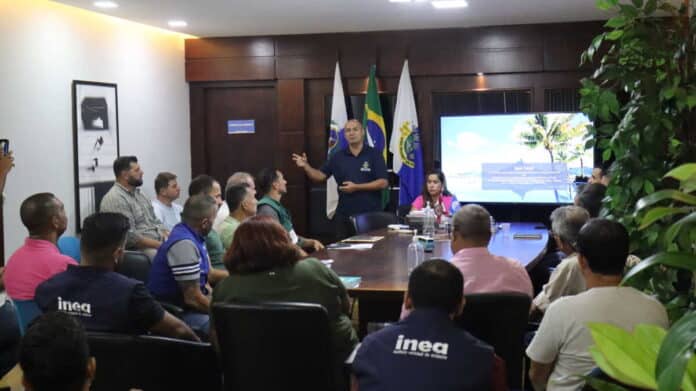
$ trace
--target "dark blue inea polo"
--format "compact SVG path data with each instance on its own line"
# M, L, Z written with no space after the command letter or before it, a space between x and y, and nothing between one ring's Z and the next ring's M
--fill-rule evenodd
M365 145L357 156L353 155L348 147L339 151L330 157L320 169L325 174L329 177L333 175L339 187L343 182L348 181L358 184L366 183L381 179L388 179L385 162L379 152L369 146ZM359 191L351 193L344 193L339 190L339 198L336 213L345 216L350 216L362 213L382 210L381 199L381 191Z

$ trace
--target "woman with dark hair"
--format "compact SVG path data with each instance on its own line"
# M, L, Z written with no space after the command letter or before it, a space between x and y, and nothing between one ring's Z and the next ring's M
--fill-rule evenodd
M445 175L440 171L430 171L426 176L426 181L424 185L422 194L413 201L411 211L424 209L428 202L438 217L442 215L451 216L459 209L460 205L456 197L447 190Z
M349 316L349 303L346 289L337 275L315 258L301 259L303 254L299 248L291 243L288 233L280 224L270 217L264 216L255 216L245 221L237 228L231 245L225 256L225 265L230 275L214 287L211 303L237 301L277 301L304 302L320 304L327 310L333 336L333 345L341 362L348 356L358 341Z

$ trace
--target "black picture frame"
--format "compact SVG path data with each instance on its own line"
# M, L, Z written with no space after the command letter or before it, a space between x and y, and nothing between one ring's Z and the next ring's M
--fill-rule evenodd
M118 93L116 84L81 80L72 80L72 87L73 153L75 188L75 211L76 233L81 232L82 220L90 214L98 211L100 201L114 183L113 162L120 154L119 138Z

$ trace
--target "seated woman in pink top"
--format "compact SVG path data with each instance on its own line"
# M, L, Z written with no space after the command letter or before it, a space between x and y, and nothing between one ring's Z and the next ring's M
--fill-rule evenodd
M456 197L447 190L445 177L443 173L439 171L430 171L426 176L426 181L424 185L423 192L413 201L411 211L420 210L426 207L426 203L430 203L431 208L433 208L438 219L442 215L449 216L453 216L455 212L459 209L460 205Z

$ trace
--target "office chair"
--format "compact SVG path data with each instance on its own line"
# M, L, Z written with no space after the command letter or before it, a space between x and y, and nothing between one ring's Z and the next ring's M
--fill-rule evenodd
M138 251L125 251L123 258L116 266L115 271L128 277L142 282L147 285L151 265L150 258L145 253ZM184 312L183 308L171 303L159 301L162 306L169 312L178 317L181 317Z
M144 335L140 336L98 332L88 332L90 354L96 358L97 364L96 376L91 390L100 391L121 391L133 388L151 391L155 390L221 390L221 375L217 362L217 358L211 344L163 337Z
M391 224L399 224L399 219L395 214L386 212L369 212L361 214L350 217L357 234L362 234L379 229L385 228Z
M333 353L327 312L321 305L305 303L266 302L253 304L231 303L227 304L219 303L213 305L212 311L215 329L221 356L225 390L245 391L250 390L333 390L337 389L335 373L336 363Z
M26 330L29 325L34 319L43 313L34 300L11 300L14 306L20 333L22 336L25 334Z
M151 265L149 257L145 253L138 251L125 251L122 259L117 263L115 271L128 277L142 282L147 284Z
M505 361L507 370L507 382L509 387L515 389L524 389L524 350L523 341L527 326L531 299L527 294L509 292L504 293L493 293L465 295L466 303L462 314L454 322L474 336L487 343L494 348L497 355Z
M68 256L74 259L80 264L81 259L80 252L80 241L77 237L73 236L66 236L64 235L59 238L57 242L57 246L61 254Z

